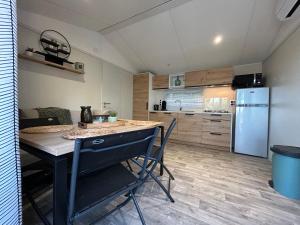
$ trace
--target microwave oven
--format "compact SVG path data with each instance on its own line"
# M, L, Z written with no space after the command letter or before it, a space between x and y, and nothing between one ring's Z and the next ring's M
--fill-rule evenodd
M262 74L263 73L257 73L255 74L237 75L234 78L232 83L232 87L233 89L246 88L259 87L263 87L265 84L264 78Z

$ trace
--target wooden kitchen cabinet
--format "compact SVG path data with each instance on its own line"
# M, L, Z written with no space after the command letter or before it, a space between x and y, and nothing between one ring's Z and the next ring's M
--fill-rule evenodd
M229 114L203 114L202 138L202 143L208 145L213 145L222 147L226 148L221 150L224 150L230 147L231 143L232 123L232 116Z
M228 148L230 147L231 139L231 138L230 134L226 133L226 134L218 132L203 131L202 134L202 144L217 146Z
M177 142L185 144L207 145L215 148L219 147L216 149L229 151L231 144L231 131L232 116L229 114L212 114L184 113L162 112L150 112L149 116L149 120L163 122L166 130L167 130L173 118L177 118L177 125L174 129L170 139Z
M161 122L160 119L161 121L159 114L160 116L160 112L150 112L149 115L149 121L152 121Z
M196 71L186 72L185 75L185 86L188 87L196 87L208 85L221 85L230 84L232 83L233 75L233 70L230 66L229 68L216 69L206 70Z
M204 79L203 80L203 85L222 85L231 84L233 79L233 70L231 67L229 68L216 69L208 70L207 72Z
M154 75L152 79L152 89L168 89L169 87L169 76L167 75Z
M185 86L188 87L196 87L204 85L204 80L206 79L207 71L194 71L190 72L186 72L185 75Z
M136 120L148 120L148 109L149 89L149 81L150 77L149 73L144 73L142 74L138 74L133 76L133 119Z
M150 112L149 115L149 119L150 121L154 121L163 122L165 130L165 134L166 133L173 119L176 118L177 120L177 113L167 112ZM177 125L176 125L171 134L170 139L175 139L177 136Z
M202 116L199 114L185 113L179 113L178 118L178 139L183 141L186 142L198 143L202 143L202 127L203 123Z
M167 130L169 127L173 119L176 118L177 120L177 113L165 112L161 112L159 116L160 117L160 121L164 123L165 131L166 134ZM176 139L177 135L177 125L176 125L172 132L171 137L170 135L170 139Z

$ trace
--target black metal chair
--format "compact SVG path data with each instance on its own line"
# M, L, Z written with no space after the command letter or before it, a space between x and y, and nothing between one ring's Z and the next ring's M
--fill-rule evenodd
M155 139L158 133L159 127L150 129L110 135L85 139L77 139L75 145L72 168L68 213L68 225L72 225L77 218L94 208L94 206L108 203L118 197L123 195L126 199L112 210L106 213L102 218L110 214L128 203L132 199L136 208L143 225L146 225L141 211L135 197L135 192L145 181L147 175L145 172ZM137 176L120 163L140 155L144 155L145 159L140 172Z
M167 131L162 144L161 146L154 145L153 148L152 152L151 157L149 157L150 162L147 164L147 168L146 172L147 174L147 178L150 176L162 189L168 197L169 198L171 202L175 202L173 198L170 193L170 181L175 179L174 177L162 161L162 157L164 152L164 149L172 132L176 125L176 119L174 118L171 123ZM153 172L159 163L168 174L169 176L168 184L168 188L165 188L165 187L161 182L155 175ZM146 156L142 155L141 156L130 160L140 167L142 167L142 165L138 160L139 157L143 158ZM151 169L147 169L150 168L151 166Z
M39 217L45 225L50 225L49 221L46 218L38 206L35 201L35 195L38 196L41 191L45 191L46 189L51 187L52 182L53 178L52 169L50 164L43 160L37 160L21 167L22 177L22 188L23 194L28 200ZM46 118L24 119L20 119L19 124L20 129L24 129L29 127L44 126L55 125L59 125L59 121L56 117Z

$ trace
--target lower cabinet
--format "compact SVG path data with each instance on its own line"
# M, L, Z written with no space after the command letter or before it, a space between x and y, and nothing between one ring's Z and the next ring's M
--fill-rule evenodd
M178 139L183 141L197 143L202 143L202 127L203 123L202 118L200 114L192 114L188 113L184 114L185 113L179 113L177 122L178 124Z
M162 122L164 123L165 133L166 133L173 119L176 118L177 120L177 113L165 112L150 112L149 116L149 120L153 121L157 121ZM173 131L170 137L170 139L175 139L177 136L177 124Z
M230 141L231 135L229 134L224 133L216 132L203 131L202 136L202 143L204 144L217 146L226 147L230 148Z
M204 114L184 113L162 112L150 112L149 120L163 122L165 127L165 132L166 132L173 118L177 118L177 125L174 129L172 134L169 139L173 140L180 141L186 144L190 143L193 144L198 144L216 146L221 147L225 150L231 148L231 124L232 122L231 115L221 114Z

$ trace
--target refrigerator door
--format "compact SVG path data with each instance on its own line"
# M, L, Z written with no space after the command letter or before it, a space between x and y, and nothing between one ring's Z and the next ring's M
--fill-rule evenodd
M237 90L236 103L238 106L241 105L268 105L269 103L269 88L248 88L246 89L239 89Z
M236 107L236 116L235 139L235 147L234 152L239 153L257 156L263 157L267 157L268 147L268 113L269 111L268 106L248 106L244 107Z

